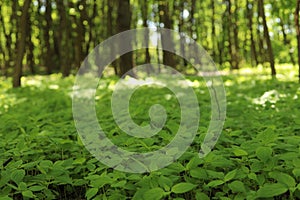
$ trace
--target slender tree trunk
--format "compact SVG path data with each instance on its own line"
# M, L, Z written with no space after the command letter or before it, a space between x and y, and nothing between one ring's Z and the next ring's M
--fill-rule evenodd
M148 28L148 22L147 24L148 14L148 3L142 0L140 2L142 12L142 16L143 26L144 28ZM149 65L147 68L147 73L149 74L154 71L154 70L151 64L151 59L150 55L149 48L145 48L145 63ZM145 42L145 46L148 47L149 45L149 31L147 31L144 38Z
M267 61L266 54L266 48L264 44L264 39L263 31L260 30L260 27L263 27L263 25L261 21L262 17L262 9L260 9L260 3L261 2L257 1L257 11L258 15L256 23L256 33L257 37L258 51L258 56L259 64L265 65L263 64Z
M9 48L7 53L6 48L2 48L2 44L0 52L2 52L3 60L2 74L7 77L8 76L7 72L10 67L10 61L11 51ZM5 45L7 46L11 46L11 35L6 32L6 28L2 14L2 12L0 14L0 22L2 30L3 35L4 33L5 41ZM0 4L0 11L2 11L2 2ZM0 36L1 38L2 36L2 35Z
M27 65L30 70L31 74L35 74L34 63L34 55L33 53L34 49L34 45L32 41L32 24L30 20L30 16L28 14L27 16L27 20L28 24L26 34L27 34L26 38L28 39L26 40L27 46L27 56L26 61L27 59ZM30 10L29 12L31 12Z
M57 0L56 1L58 12L60 16L60 27L61 35L59 47L59 51L61 63L61 70L63 77L67 77L70 73L71 69L71 62L70 53L72 49L71 50L70 41L70 26L66 10L66 6L64 4L65 1Z
M231 0L227 0L227 24L228 40L228 47L230 58L231 71L233 68L234 70L234 49L232 39L232 17L231 6L232 8Z
M28 30L27 25L28 27L28 23L27 21L29 13L28 13L31 2L31 0L25 0L22 9L22 13L20 19L20 24L18 32L19 30L20 35L18 39L17 48L17 53L16 62L14 70L13 79L13 87L20 87L21 85L22 67L22 63L25 51L26 35L27 35L26 32Z
M195 15L196 4L196 0L191 0L190 18L189 19L190 24L189 27L189 33L190 37L194 39L195 40L197 40L197 38L194 38L194 32L195 28L198 29L195 26L195 19L194 15ZM198 36L197 33L196 36Z
M249 0L247 0L246 6L247 12L248 23L250 35L251 51L251 63L253 67L253 60L252 60L253 58L255 62L254 65L256 66L258 65L258 61L256 49L256 45L254 40L253 27L253 5L252 1L250 4Z
M280 24L283 36L284 45L288 47L289 49L289 52L290 60L294 66L295 64L296 66L296 63L294 59L292 51L290 51L290 50L292 47L290 41L287 37L286 31L284 25L283 19L284 18L280 17Z
M263 0L258 0L259 4L259 8L261 11L263 24L264 30L264 36L267 44L268 52L268 56L271 69L271 73L272 77L275 77L276 75L276 71L275 67L274 56L271 41L268 29L265 13L264 7L264 3Z
M183 11L184 13L184 1L180 1L179 10L180 15L179 16L179 20L178 27L179 33L183 32L184 24ZM184 58L186 53L184 42L184 38L182 34L180 34L180 51L183 56ZM188 64L186 60L187 59L182 59L183 61L183 65L185 68Z
M296 31L297 36L297 40L298 56L298 71L299 69L298 73L299 82L300 84L300 31L299 18L300 4L300 0L297 0L296 10L295 11L294 16Z
M130 29L131 21L131 17L130 0L119 0L117 20L117 29L118 33L125 31ZM119 67L120 71L120 72L119 76L123 76L126 73L133 68L133 57L132 52L128 52L120 57ZM129 47L127 48L132 48L132 41L130 40L128 41L121 38L119 42L119 45ZM128 74L129 75L134 76L133 72Z
M53 50L51 46L50 37L50 31L52 24L52 16L51 18L52 9L51 0L46 0L45 20L46 22L43 33L44 33L44 39L46 52L45 50L44 55L44 60L47 74L51 74L53 70L53 62L52 58L53 54Z
M217 47L216 42L217 42L216 40L216 36L215 21L215 1L213 0L211 1L212 13L211 23L212 25L212 32L211 36L212 44L212 55L213 59L216 59L216 45Z
M229 7L230 17L233 14L233 17L230 18L233 18L229 21L231 21L232 32L231 33L232 37L229 38L233 38L232 45L232 69L239 69L239 50L238 31L238 24L237 26L238 20L238 7L237 0L234 0L235 8L234 13L231 13L231 11L230 11L232 6ZM229 0L230 3L231 0Z
M114 35L115 31L115 27L113 21L114 23L113 13L114 9L113 5L114 7L115 0L109 0L108 3L107 20L107 37L110 37ZM117 76L120 72L118 70L118 65L117 61L113 61L111 64L114 69L115 76L116 74ZM110 52L111 50L111 55L115 55L116 50L114 44L111 47Z
M172 25L173 25L170 14L169 9L169 5L168 1L164 1L159 5L160 21L160 22L164 24L164 28L168 29L172 29ZM169 32L165 32L165 34L161 34L162 49L163 47L163 49L167 48L165 47L174 48L174 45L172 36ZM171 52L164 50L163 51L163 64L170 67L174 67L175 69L175 63L174 56Z
M94 40L93 30L95 25L95 19L97 15L97 0L94 0L93 3L92 15L88 18L89 30L89 38L87 43L86 44L86 50L85 55L89 55L88 54L90 50L90 47L92 43ZM94 46L95 48L95 45Z

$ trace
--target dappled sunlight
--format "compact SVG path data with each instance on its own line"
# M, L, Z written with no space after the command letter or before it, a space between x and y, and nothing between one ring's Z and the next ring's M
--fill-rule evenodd
M271 91L266 91L261 97L255 98L253 99L253 103L258 104L264 106L266 106L266 102L268 102L274 105L271 106L274 106L277 102L278 101L282 98L286 98L286 94L281 94L276 90L269 90Z

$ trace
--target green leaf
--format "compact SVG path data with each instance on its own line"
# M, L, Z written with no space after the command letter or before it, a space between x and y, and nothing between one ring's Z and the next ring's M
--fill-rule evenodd
M87 160L83 157L79 158L78 158L75 160L73 162L74 166L76 164L82 164Z
M24 182L20 182L18 185L18 189L21 191L23 191L27 189L27 184Z
M248 154L245 150L241 149L234 149L233 152L235 156L247 156Z
M17 184L19 184L23 179L25 175L25 171L23 170L16 170L12 172L11 176L11 180L13 181Z
M265 162L269 159L271 158L272 152L272 148L268 147L260 147L259 148L258 147L256 151L256 155L261 161Z
M33 198L36 196L31 192L33 191L27 190L22 192L23 197Z
M186 192L190 191L196 187L196 185L190 183L186 183L187 182L183 183L179 183L173 186L171 191L177 194L185 193Z
M296 169L292 169L294 170L292 171L295 177L300 177L300 168L294 168Z
M14 200L8 196L0 196L1 200Z
M164 176L160 176L158 180L159 185L167 191L169 191L173 184L173 181L169 178Z
M32 186L28 188L30 190L34 192L43 190L44 188L45 190L45 186L41 186L35 185L37 186Z
M207 171L201 168L197 168L199 169L194 169L190 170L190 174L193 178L206 179L208 178L208 176L206 172Z
M209 187L214 187L224 184L224 181L222 180L214 180L210 182L206 185Z
M98 188L91 188L87 190L85 195L88 200L89 200L95 196L98 192Z
M164 195L164 191L163 189L156 187L158 188L153 188L149 190L146 191L143 196L145 198L143 199L152 200L157 200L161 199Z
M246 192L246 190L243 182L239 181L235 181L229 184L228 185L229 188L234 192Z
M272 178L276 180L280 183L285 184L288 188L292 188L296 186L296 184L295 179L291 176L285 173L279 172L271 172L270 171L269 176Z
M210 199L205 193L201 192L197 192L195 197L196 199L197 200L210 200Z
M280 183L276 183L272 184L266 184L257 191L257 196L260 197L266 198L271 197L277 196L285 193L286 191L287 193L288 188L284 185Z
M236 168L235 170L233 170L227 173L224 178L224 182L230 181L230 180L234 179L237 173L237 172Z
M98 188L102 188L105 184L111 184L113 181L114 180L109 177L105 176L102 177L100 175L98 179L91 180L91 183L90 183L92 187Z

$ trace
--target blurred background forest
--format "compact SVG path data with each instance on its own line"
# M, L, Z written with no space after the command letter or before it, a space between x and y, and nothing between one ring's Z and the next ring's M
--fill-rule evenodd
M261 199L300 199L300 86L298 82L300 71L300 37L299 18L300 0L98 0L0 0L0 193L0 200L39 199L80 200L84 199L107 200L131 199L136 200L184 199L199 200L220 199L224 200ZM78 133L74 111L74 96L81 96L80 101L88 103L81 107L88 114L91 101L99 122L108 139L125 151L152 152L169 145L181 128L189 138L189 124L182 123L182 118L187 118L182 109L197 110L188 99L189 106L182 106L180 102L181 96L193 97L181 92L179 96L171 90L175 85L184 90L192 89L196 95L200 109L201 120L191 126L198 129L194 141L182 156L165 168L140 174L122 172L111 166L106 166L91 153ZM142 27L171 29L182 32L202 45L220 69L223 81L221 85L199 76L191 64L176 55L163 50L166 41L170 42L179 54L196 59L197 52L182 43L179 37L149 37L149 48L139 49L123 55L110 64L99 83L95 93L88 88L74 86L75 75L86 57L99 44L115 34L128 30ZM147 138L134 137L121 129L114 116L113 95L124 74L130 69L146 63L158 63L173 67L185 75L186 85L167 75L171 86L141 85L128 99L123 96L118 105L128 106L128 113L138 127L156 127L151 118L152 104L161 106L166 109L167 119L162 128L155 136ZM224 103L224 98L218 99L214 85L226 89L226 119L220 137L212 137L210 133L210 122L221 120L212 116L215 111L223 111L218 102ZM211 152L204 158L198 157L206 135L218 141ZM103 53L112 56L118 50L118 45L113 46ZM182 144L178 142L179 148L173 148L165 154L176 155ZM135 38L131 47L138 47L142 38ZM122 158L114 161L115 166L127 161ZM94 95L94 100L90 101L89 95ZM129 81L141 83L129 77ZM103 136L95 135L101 141ZM90 119L83 113L82 118ZM127 118L121 122L128 123ZM150 163L147 169L152 169ZM92 124L88 122L86 128Z
M13 86L17 87L21 85L20 76L28 74L41 74L62 73L64 77L76 72L84 59L94 47L114 34L130 29L144 27L162 27L183 32L203 46L209 53L220 69L237 69L247 66L255 67L261 65L270 68L273 77L276 73L276 64L289 63L294 65L298 62L297 37L300 38L298 25L299 1L285 0L220 0L208 1L184 0L172 1L152 0L148 1L138 0L88 0L84 1L70 0L20 0L16 1L2 0L0 4L1 13L0 18L0 74L9 77L14 76ZM182 72L188 72L191 67L183 60L176 59L169 52L151 51L147 49L143 51L132 53L112 64L115 75L122 75L126 71L136 65L153 61L171 66ZM179 49L184 52L184 48Z

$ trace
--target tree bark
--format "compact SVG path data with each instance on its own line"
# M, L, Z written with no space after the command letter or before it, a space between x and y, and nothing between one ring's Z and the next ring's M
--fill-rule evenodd
M56 0L57 8L58 12L60 16L60 26L61 36L59 45L59 56L61 61L60 66L63 77L67 77L70 73L71 69L71 62L70 53L71 49L70 42L70 26L66 10L66 6L64 4L65 1L60 0Z
M173 22L172 22L169 10L169 5L168 1L160 1L159 10L160 23L162 23L166 29L172 29ZM171 32L164 32L164 34L161 34L161 38L162 48L165 49L167 48L165 47L174 48L174 45L172 37L170 33ZM174 56L171 52L164 50L163 51L163 64L167 66L175 68L175 63Z
M234 15L233 32L234 44L234 64L233 69L239 69L240 58L239 57L239 41L238 34L239 36L238 23L238 1L236 0L234 2L235 6Z
M184 20L183 16L184 8L184 1L181 0L179 6L179 14L180 12L179 19L178 27L179 33L180 33L184 31L183 29L184 27ZM185 43L184 41L184 37L181 33L180 35L180 51L182 56L183 54L183 57L187 57L184 55L186 55L186 51L184 43ZM183 61L183 65L185 68L188 64L186 59L182 59Z
M25 51L26 35L27 35L26 32L28 30L27 25L28 27L28 21L27 23L29 13L28 13L31 2L31 0L25 0L23 5L22 12L20 19L20 23L19 30L20 36L18 37L17 50L16 64L15 65L13 77L13 87L19 87L21 86L22 68L22 63Z
M212 13L211 23L212 25L212 32L211 36L212 44L212 58L215 59L216 59L216 36L215 21L215 1L213 0L211 1Z
M34 59L34 55L33 53L34 49L34 45L32 41L32 22L30 21L30 17L31 16L27 15L27 20L28 24L26 34L27 41L26 39L27 52L26 55L27 55L26 59L27 65L30 70L31 74L35 74L34 64L35 66ZM31 12L30 10L29 12Z
M148 3L142 0L140 2L142 14L143 27L146 28L148 28L148 22L147 24L148 14ZM149 53L149 48L145 48L145 64L147 64L150 66L147 66L147 73L149 74L154 71L153 67L150 62L151 62L150 51ZM148 47L149 45L149 31L147 31L144 38L145 42L145 46Z
M296 10L295 11L294 16L296 31L297 36L297 40L298 56L298 72L299 84L300 82L300 31L299 18L300 4L300 0L297 0Z
M113 14L114 8L113 6L115 2L115 0L109 0L108 3L107 20L107 37L110 37L114 35L115 31L115 27L113 22L114 22ZM118 70L118 63L117 61L113 61L111 64L111 65L114 69L115 76L116 74L117 76L120 72ZM116 49L114 44L112 44L110 51L111 55L115 55Z
M268 29L265 13L264 7L264 3L263 0L258 0L259 6L260 12L261 10L261 15L263 23L264 31L264 36L267 44L268 52L268 57L271 69L271 73L272 77L276 77L276 71L275 67L274 56L271 41Z
M284 44L286 46L289 48L289 51L290 60L294 66L296 64L294 59L292 51L290 51L290 50L292 47L292 46L289 39L287 37L286 31L284 25L283 18L281 17L279 17L280 21L280 24L282 32Z
M125 31L130 29L131 21L131 17L130 0L119 0L117 20L117 29L118 33ZM119 67L120 71L119 76L122 76L133 68L133 57L132 52L128 52L120 57ZM132 40L124 40L120 37L119 45L132 49ZM128 75L134 76L133 72L131 71L133 73L128 73Z
M44 53L44 60L47 74L51 74L53 70L53 62L52 58L53 54L53 50L51 46L50 39L50 31L52 24L52 16L51 18L52 9L51 0L46 0L45 20L46 22L43 33L44 33L45 47L46 51Z
M258 65L258 61L256 49L256 45L254 40L253 27L253 5L252 1L250 4L249 0L247 0L246 6L247 12L248 23L250 35L251 55L251 63L253 67L253 63L252 59L254 59L255 63L254 65L256 66ZM251 9L250 7L251 5Z

